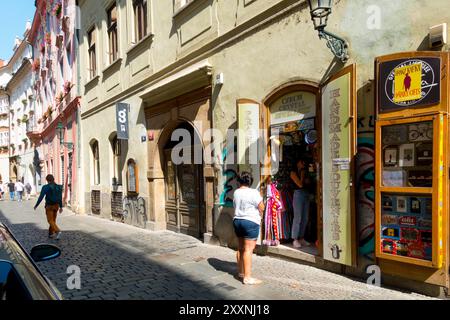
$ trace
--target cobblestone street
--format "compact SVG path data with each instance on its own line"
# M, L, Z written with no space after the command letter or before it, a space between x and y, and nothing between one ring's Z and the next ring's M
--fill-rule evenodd
M426 297L415 294L370 287L361 282L310 267L269 257L254 257L254 274L265 282L258 287L245 287L235 277L235 254L231 249L205 245L193 238L169 232L151 232L90 216L78 216L67 211L59 217L59 225L64 231L60 241L47 239L47 225L43 209L32 211L32 202L20 204L6 201L0 203L0 222L7 224L28 251L36 244L54 242L62 249L63 254L59 259L39 265L48 278L55 283L65 298L71 300L100 299L110 300L161 299L247 300L308 299L345 299L349 300L388 299L425 299ZM82 289L71 291L66 288L67 268L74 264L81 268Z

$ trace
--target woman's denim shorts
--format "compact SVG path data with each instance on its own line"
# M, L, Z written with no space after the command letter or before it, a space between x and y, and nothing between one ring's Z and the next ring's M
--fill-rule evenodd
M238 238L242 238L246 240L257 240L259 236L260 230L260 226L257 224L251 221L242 219L235 219L233 225L234 223L234 226L235 232Z

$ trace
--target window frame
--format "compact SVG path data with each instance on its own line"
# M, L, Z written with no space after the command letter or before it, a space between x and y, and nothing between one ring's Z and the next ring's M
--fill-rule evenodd
M119 38L118 34L119 34L118 30L119 20L119 12L118 7L115 1L106 11L107 15L107 20L106 18L107 26L108 52L107 52L109 64L112 64L119 59ZM115 8L116 19L113 23L112 19L112 13Z
M92 26L87 33L88 55L88 59L89 65L88 69L89 73L89 79L91 80L95 78L98 74L97 61L97 43L96 26ZM94 43L92 43L92 39L94 39Z
M149 30L149 15L148 11L149 5L149 0L132 0L132 10L133 32L134 32L133 37L133 42L138 43L145 39L150 33ZM138 15L141 14L141 16Z

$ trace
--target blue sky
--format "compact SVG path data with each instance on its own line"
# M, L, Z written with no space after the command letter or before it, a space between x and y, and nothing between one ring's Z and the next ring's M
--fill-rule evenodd
M1 9L0 16L0 59L9 60L12 55L12 49L14 44L14 40L16 36L22 37L25 30L25 27L27 20L32 21L34 16L35 8L34 4L36 0L0 0Z

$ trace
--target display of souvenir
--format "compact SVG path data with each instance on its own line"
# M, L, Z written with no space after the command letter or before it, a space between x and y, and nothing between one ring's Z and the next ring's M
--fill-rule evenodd
M382 224L385 225L397 225L399 223L398 218L397 216L393 215L388 215L384 214L386 215L382 215Z
M395 241L387 239L384 239L382 242L382 251L383 253L392 254L397 254L397 246Z
M423 219L423 218L419 220L418 225L419 227L426 228L431 228L432 226L432 220L427 219Z
M398 152L397 148L388 147L390 148L386 148L384 152L384 166L389 167L393 167L397 166L398 160Z
M397 212L406 213L407 211L407 199L406 197L402 197L398 196L396 200L396 208Z
M411 197L410 200L410 211L411 213L415 213L420 214L421 212L421 203L420 199L415 197Z
M409 125L408 132L409 140L410 142L425 141L431 141L433 138L433 124L430 120L430 122L427 122L417 123Z
M408 257L419 259L424 259L425 257L424 246L420 244L410 244L408 247Z
M419 166L432 166L433 162L433 145L430 143L418 143L416 147L416 165Z
M383 227L382 230L382 234L383 238L398 240L400 239L400 229L397 227Z
M399 224L403 226L411 226L415 227L417 224L417 218L412 216L403 216L399 218Z
M401 231L401 239L405 241L412 242L418 242L420 238L420 231L416 229L412 228L402 228Z
M299 127L298 128L298 123L294 122L293 122L286 124L284 127L284 132L288 133L298 131Z
M384 170L383 173L383 185L387 187L401 187L405 186L407 173L405 171L401 170Z
M427 243L431 244L432 242L432 231L430 230L424 230L420 232L420 239L422 243Z
M408 244L409 243L400 241L398 242L397 243L397 255L402 256L408 256L409 249L408 248Z
M305 119L298 122L298 130L305 131L311 130L315 129L315 120L314 118L312 119Z
M394 144L401 144L408 143L408 129L406 126L402 125L396 125L394 126L389 126L383 127L382 132L382 138L383 142L385 145Z
M415 146L414 144L403 144L405 145L400 145L399 150L399 166L402 167L412 167L414 166L415 154L414 156Z
M433 179L433 175L431 170L413 170L408 173L408 182L411 187L426 187L431 188L432 186Z
M382 201L383 210L386 211L392 211L393 209L393 198L389 196L383 196Z
M318 132L316 130L312 130L308 132L305 137L305 142L308 144L315 144L317 142L318 138Z

